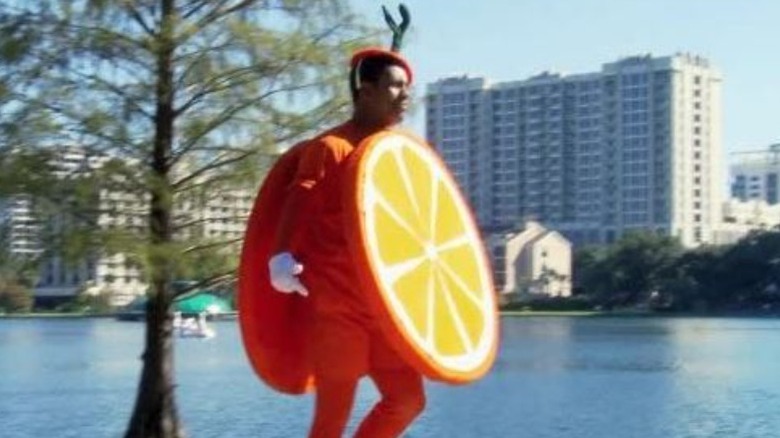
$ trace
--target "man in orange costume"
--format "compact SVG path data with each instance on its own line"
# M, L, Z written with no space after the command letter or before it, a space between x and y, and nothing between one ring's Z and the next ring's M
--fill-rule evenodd
M364 138L383 130L391 129L400 122L408 105L412 71L407 61L395 52L379 49L366 49L355 54L351 60L350 81L354 110L350 120L316 137L303 146L296 174L283 206L281 220L269 265L272 285L279 291L310 296L313 319L310 343L316 389L315 414L309 437L337 438L342 436L352 408L358 381L366 374L372 379L381 395L381 399L362 422L354 436L364 438L398 437L423 410L425 402L422 376L401 359L388 344L374 320L348 251L345 230L352 225L344 222L342 202L342 174L345 160Z

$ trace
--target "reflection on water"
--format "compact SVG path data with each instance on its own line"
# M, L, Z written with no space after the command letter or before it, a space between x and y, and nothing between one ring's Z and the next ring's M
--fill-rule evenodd
M780 376L775 369L780 361L780 321L767 319L619 318L525 318L503 318L501 349L493 371L480 382L459 387L428 383L428 408L407 435L416 438L451 437L617 438L723 437L736 438L777 437L780 423ZM132 408L139 371L143 325L98 319L75 320L0 320L0 437L120 437ZM292 397L275 394L257 381L245 360L235 322L216 323L217 337L210 340L178 340L176 363L180 409L192 437L304 437L312 406L311 397ZM366 381L360 388L354 416L362 416L376 399L376 391Z

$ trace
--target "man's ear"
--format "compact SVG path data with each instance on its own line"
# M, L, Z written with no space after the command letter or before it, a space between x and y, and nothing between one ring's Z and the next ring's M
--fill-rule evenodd
M365 97L363 98L370 98L373 94L375 90L375 84L374 84L370 82L364 82L361 86L360 90L359 91L358 97L363 96Z

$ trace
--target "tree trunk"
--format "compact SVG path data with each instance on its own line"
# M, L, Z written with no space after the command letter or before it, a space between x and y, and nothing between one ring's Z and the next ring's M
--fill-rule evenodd
M168 245L172 240L171 216L173 205L169 172L174 126L173 60L174 44L173 36L174 16L174 0L161 0L162 17L160 31L157 37L157 73L155 131L151 168L153 178L150 211L150 234L151 240L150 261L152 293L147 306L145 349L143 356L143 368L134 410L124 438L179 438L184 437L175 399L174 368L171 307L174 293L171 288L173 257Z
M168 309L170 300L151 298L147 306L146 347L143 357L143 368L135 406L125 438L179 438L185 436L179 419L175 396L172 326L171 318ZM159 290L159 285L154 285L155 289ZM170 290L165 292L170 296Z

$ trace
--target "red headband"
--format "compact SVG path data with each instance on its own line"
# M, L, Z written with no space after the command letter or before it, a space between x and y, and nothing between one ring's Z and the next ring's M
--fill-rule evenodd
M413 71L407 60L398 53L386 49L375 47L360 50L354 53L351 59L350 64L351 69L357 69L361 62L365 59L373 57L384 57L393 59L400 66L406 71L410 85L413 81Z

